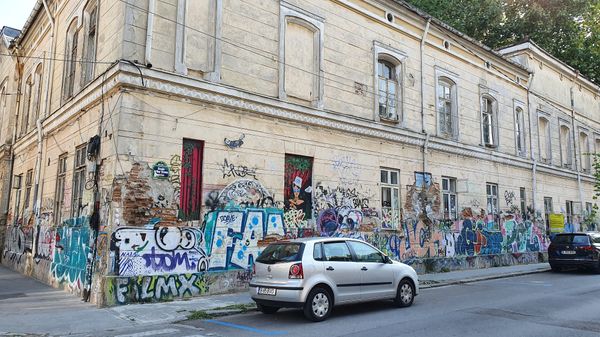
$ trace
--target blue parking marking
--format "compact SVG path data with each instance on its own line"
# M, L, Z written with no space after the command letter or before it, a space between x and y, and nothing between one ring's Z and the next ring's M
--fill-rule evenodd
M271 331L263 330L255 328L248 326L237 324L219 321L217 320L206 320L205 322L211 323L227 327L234 328L247 331L269 336L284 335L288 333L284 331Z

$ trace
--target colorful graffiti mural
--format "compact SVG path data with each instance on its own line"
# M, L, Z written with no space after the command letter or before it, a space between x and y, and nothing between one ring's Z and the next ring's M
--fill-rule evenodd
M308 222L312 217L312 175L313 159L309 157L286 154L285 158L284 175L284 199L286 223L288 227L303 228L308 227Z
M72 289L83 289L83 284L85 280L86 274L87 259L90 252L90 238L89 217L79 217L81 218L72 219L65 221L62 226L58 227L56 231L55 247L51 267L51 274L57 282L63 284Z
M204 273L196 273L194 274L181 274L161 275L130 277L115 277L107 278L107 290L109 301L115 300L117 304L127 304L133 302L146 302L163 301L178 298L182 298L202 295L208 291L208 287L206 282Z
M204 247L204 236L201 230L196 228L160 227L153 229L123 227L118 229L113 233L111 243L111 250L115 252L115 274L122 276L155 275L170 273L188 273L208 270L208 262Z

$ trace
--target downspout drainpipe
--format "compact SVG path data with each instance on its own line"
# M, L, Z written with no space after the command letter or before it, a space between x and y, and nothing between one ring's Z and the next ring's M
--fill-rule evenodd
M570 93L571 101L571 114L572 136L573 142L572 146L574 155L574 166L577 173L577 179L579 195L579 199L581 204L581 209L583 209L584 197L581 176L581 172L579 168L578 158L582 158L580 159L583 160L583 151L581 148L579 157L577 151L577 145L575 127L575 119L574 115L575 111L574 100L574 87L571 87ZM578 80L580 73L577 70L576 75L574 82L574 86ZM581 163L582 168L584 163ZM573 212L573 210L570 211Z
M423 145L422 160L423 158L423 172L427 172L428 167L427 164L427 155L429 139L430 135L426 130L425 123L425 110L424 93L425 89L424 74L424 56L425 46L426 40L430 26L431 19L430 17L427 21L425 29L420 44L420 71L421 89L420 93L421 105L421 116L422 132L425 136L425 139Z
M42 124L45 118L49 113L50 107L50 84L52 77L54 63L53 62L54 58L55 42L54 36L55 30L55 21L51 14L46 0L42 0L46 14L50 23L51 27L50 37L51 41L51 51L50 53L46 84L45 97L45 110L43 115L38 117L36 122L37 130L37 153L35 167L36 177L35 175L34 193L33 198L36 202L34 207L36 223L38 222L40 215L41 195L40 191L41 169L43 136L44 137Z
M535 214L537 210L536 200L537 194L537 157L534 152L533 143L533 127L532 120L531 97L531 90L532 82L534 78L534 73L530 73L527 86L526 88L527 92L527 103L528 119L530 138L529 136L530 150L530 157L532 161L532 199L533 219L530 220L535 221ZM548 228L545 230L548 232Z
M431 18L428 18L420 43L420 72L421 88L420 92L421 106L421 116L422 132L425 136L425 139L423 143L422 156L422 170L424 175L428 168L427 161L427 154L430 136L425 127L425 113L424 92L425 88L424 79L424 53L426 40L430 26ZM425 182L421 192L423 195L421 198L423 212L422 214L424 218L427 218L426 205L427 201L425 195Z
M15 144L17 140L18 131L19 125L18 121L19 117L19 113L21 106L21 92L23 76L22 72L19 70L20 66L19 53L18 46L16 46L15 49L16 64L18 76L17 91L15 106L15 120L14 124L15 128L13 132L12 139L10 154L11 161L9 174L10 176L9 190L7 204L7 210L10 214L10 205L12 193L14 177L14 166L16 157L15 154ZM13 214L13 225L16 225L17 221L17 214ZM8 220L7 225L8 227Z

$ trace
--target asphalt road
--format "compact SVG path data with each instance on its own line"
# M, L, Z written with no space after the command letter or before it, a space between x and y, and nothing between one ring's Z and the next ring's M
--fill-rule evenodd
M307 322L299 310L284 310L274 315L266 315L256 312L210 320L190 321L183 323L200 329L195 336L328 336L461 336L542 336L546 337L557 336L600 336L600 275L583 272L568 272L564 273L544 273L422 290L412 307L403 309L395 308L391 303L383 302L338 307L327 321L319 323Z
M600 276L585 272L543 273L427 289L422 290L412 307L401 309L394 307L390 301L337 307L326 322L314 323L306 321L299 310L282 310L273 316L254 312L208 320L198 320L167 324L148 319L142 322L119 316L109 309L99 309L59 290L50 288L16 273L0 270L0 336L16 336L5 331L21 331L20 336L101 336L124 337L169 336L192 337L316 336L320 337L347 336L366 336L370 337L389 336L504 336L562 336L600 336Z

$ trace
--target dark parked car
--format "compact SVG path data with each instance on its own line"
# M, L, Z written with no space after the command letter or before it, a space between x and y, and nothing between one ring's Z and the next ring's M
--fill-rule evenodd
M587 233L563 233L555 235L548 249L548 256L550 265L553 271L559 271L566 267L573 267L591 269L600 273L600 232L589 232Z

